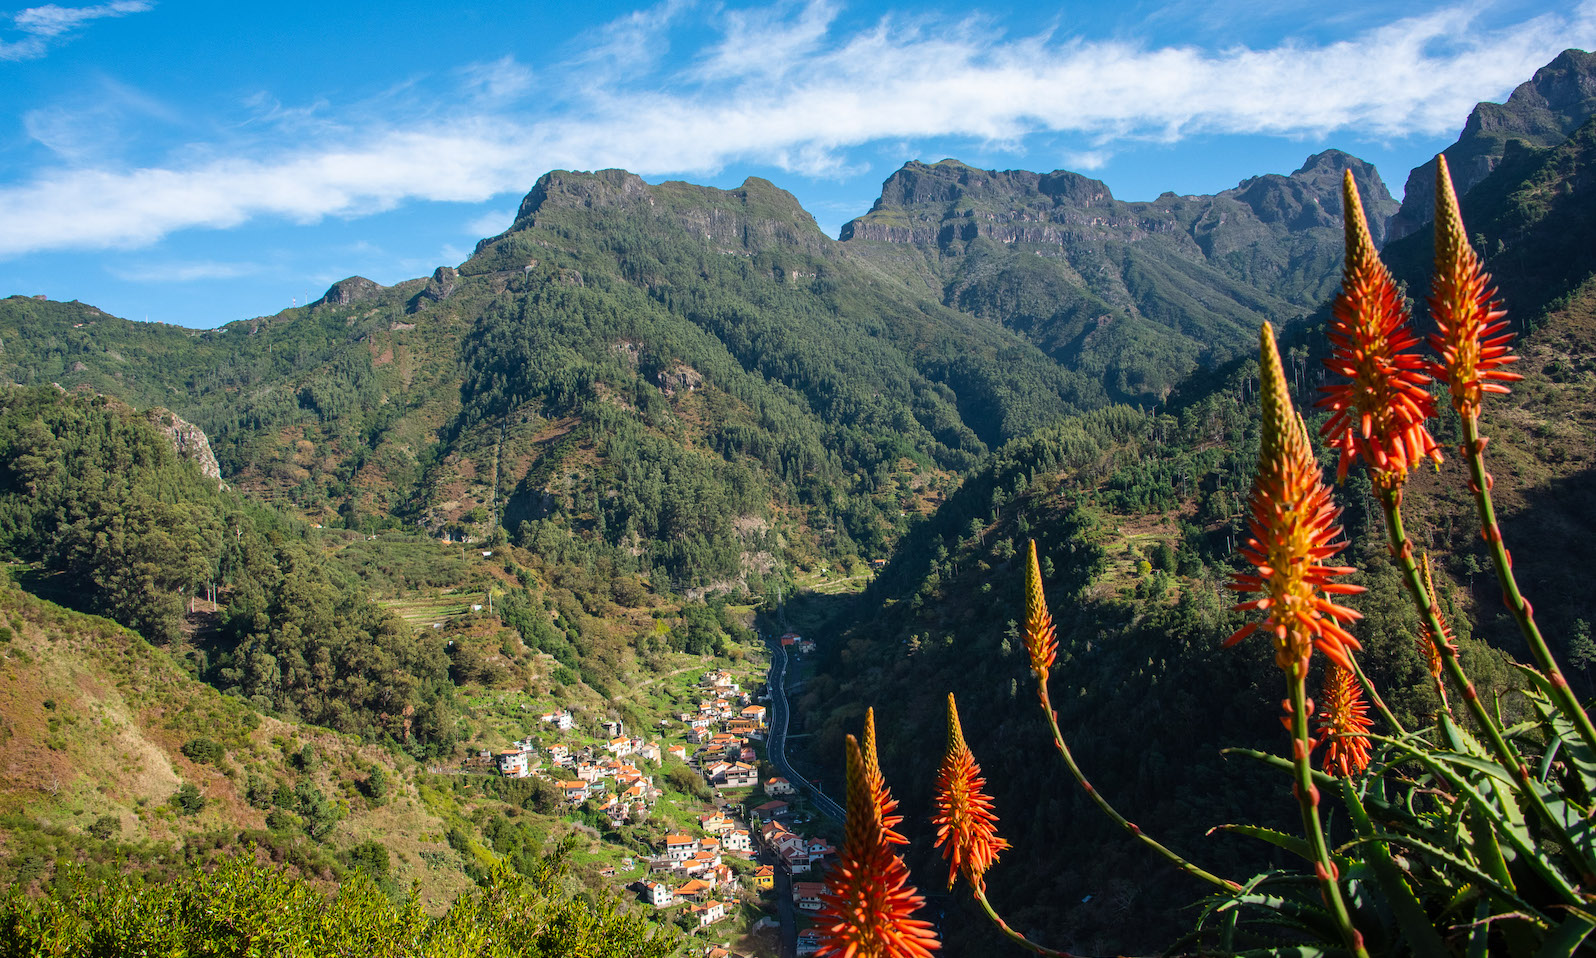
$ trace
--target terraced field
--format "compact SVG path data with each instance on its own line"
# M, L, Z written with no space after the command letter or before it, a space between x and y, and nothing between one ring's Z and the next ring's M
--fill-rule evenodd
M419 595L396 599L378 599L380 605L394 612L418 630L442 626L448 619L469 614L475 605L483 605L487 599L481 591L461 594L453 593Z

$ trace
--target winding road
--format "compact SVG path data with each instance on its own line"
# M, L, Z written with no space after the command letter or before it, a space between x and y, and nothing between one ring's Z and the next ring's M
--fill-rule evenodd
M824 793L808 779L795 771L789 763L785 753L786 738L790 720L790 709L785 690L785 675L788 664L788 654L778 638L767 637L766 641L772 649L772 657L767 686L771 697L771 711L770 732L767 742L767 757L780 773L808 795L817 810L840 825L845 824L846 813L844 808Z

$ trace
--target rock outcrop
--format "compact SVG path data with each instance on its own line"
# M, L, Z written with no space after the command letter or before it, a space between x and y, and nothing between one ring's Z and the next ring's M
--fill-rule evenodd
M1457 193L1462 196L1492 173L1503 159L1509 142L1516 139L1537 147L1557 146L1596 113L1596 54L1571 49L1563 52L1513 91L1505 103L1480 102L1471 113L1457 142L1444 151ZM1386 241L1399 239L1420 229L1433 220L1435 161L1431 160L1410 173L1401 207L1388 223Z
M373 281L360 276L353 276L332 284L321 299L311 305L322 305L346 306L362 300L374 298L383 291L384 287Z
M169 438L179 457L195 462L206 477L220 481L220 471L219 464L204 432L198 427L182 419L170 411L156 406L146 411L145 416L148 422Z

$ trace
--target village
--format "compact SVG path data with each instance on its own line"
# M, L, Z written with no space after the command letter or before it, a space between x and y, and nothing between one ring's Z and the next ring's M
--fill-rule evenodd
M690 688L697 701L660 719L650 739L613 717L579 719L573 708L558 707L538 715L536 731L491 756L491 767L508 779L539 777L557 789L564 808L598 810L614 828L649 821L671 820L673 827L649 854L625 856L599 870L623 894L656 911L658 921L692 932L734 919L726 930L730 938L747 931L780 934L779 913L798 916L797 955L815 954L819 943L806 918L819 910L824 871L838 853L834 842L821 832L828 823L807 806L797 785L776 773L763 754L771 717L768 690L744 688L732 671L720 668L704 672ZM655 782L660 770L673 758L694 771L711 797L702 812L662 816L658 804L678 792ZM778 640L784 652L812 652L815 642L789 632ZM727 944L697 946L689 953L740 958ZM777 888L790 886L791 910L778 907ZM488 752L470 764L487 766ZM583 735L583 725L603 735ZM756 675L742 679L764 685Z

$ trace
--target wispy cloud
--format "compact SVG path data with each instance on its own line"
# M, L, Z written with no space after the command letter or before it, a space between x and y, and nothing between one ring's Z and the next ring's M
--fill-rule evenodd
M121 265L107 269L114 276L125 281L158 283L187 282L222 279L232 279L259 273L263 269L259 264L246 262L189 261Z
M463 231L468 235L478 238L495 236L507 230L514 220L517 211L513 209L505 209L486 212L464 224Z
M53 4L25 9L11 17L13 30L22 34L22 38L14 41L0 40L0 60L21 60L34 59L44 56L52 44L61 42L74 30L84 24L97 19L120 17L153 9L153 3L148 0L115 0L111 2L87 7L64 7Z
M850 167L849 150L860 145L956 137L1012 146L1034 135L1064 134L1079 140L1073 160L1088 169L1128 141L1169 141L1210 134L1320 135L1343 130L1365 136L1439 135L1459 128L1475 101L1501 96L1564 48L1596 41L1596 5L1476 29L1481 8L1471 3L1398 19L1333 42L1285 41L1269 48L1156 46L1045 35L1011 38L993 34L990 25L887 18L852 33L838 31L834 9L826 1L721 19L724 28L679 72L604 70L630 51L661 50L687 3L670 0L592 34L574 62L540 71L539 84L565 88L556 112L531 112L484 101L415 125L411 116L345 118L340 135L315 138L316 146L192 149L184 155L200 159L141 169L50 170L0 192L0 255L67 247L140 246L178 229L231 227L262 215L305 222L382 210L413 200L478 202L527 187L545 169L622 167L644 174L712 174L732 162L758 163L815 176L837 175ZM451 75L462 91L497 91L512 100L531 79L509 60ZM340 126L331 107L322 122Z
M513 101L530 91L534 87L535 78L532 70L509 55L488 63L473 63L456 71L463 80L463 95L478 103L494 105Z

